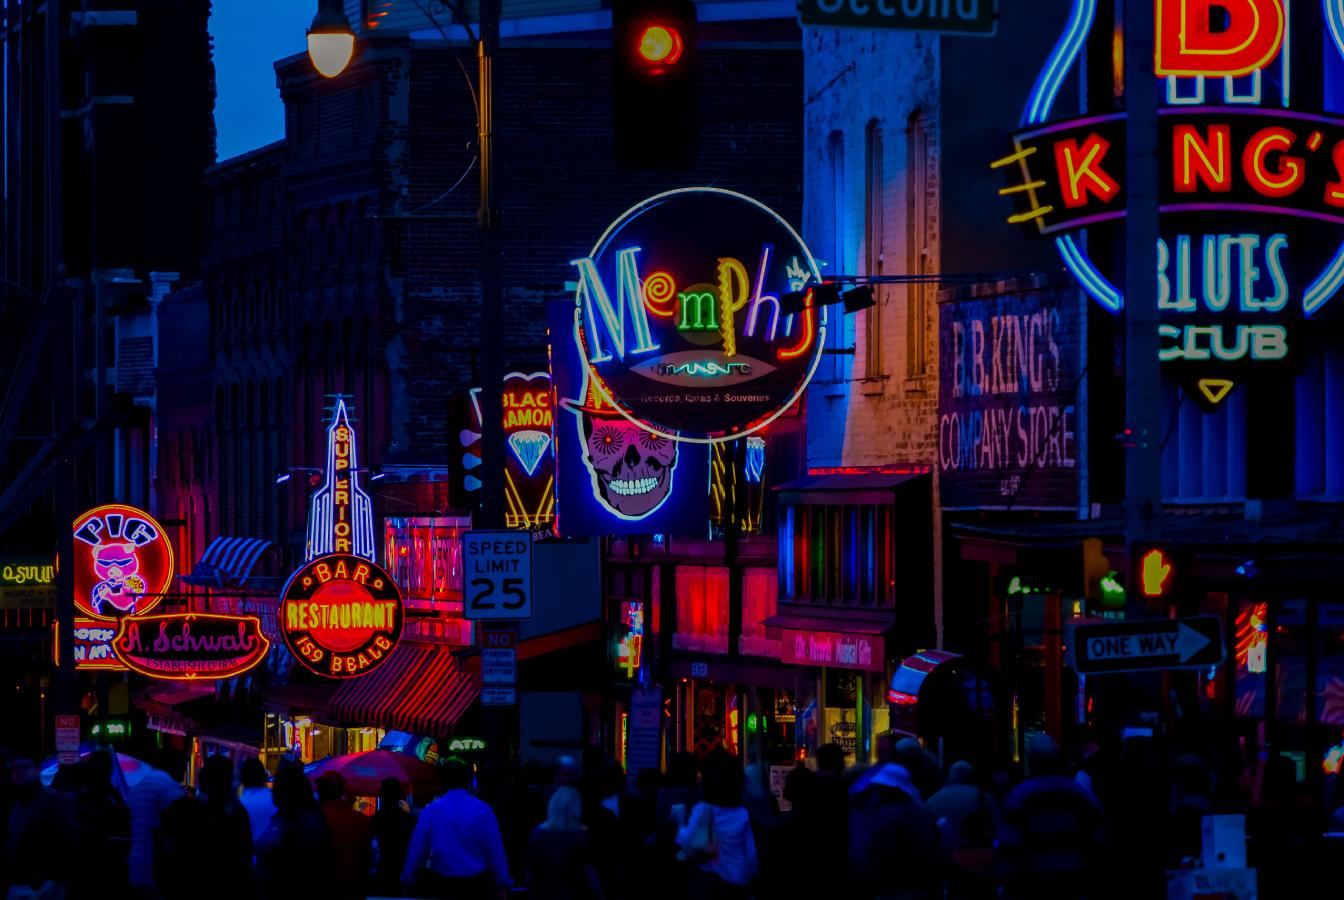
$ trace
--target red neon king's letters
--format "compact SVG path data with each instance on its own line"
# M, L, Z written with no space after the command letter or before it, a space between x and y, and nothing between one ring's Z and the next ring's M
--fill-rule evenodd
M1285 36L1286 20L1283 0L1156 0L1155 31L1155 72L1160 76L1242 76L1264 68L1280 54ZM1215 11L1226 17L1227 28L1214 32Z

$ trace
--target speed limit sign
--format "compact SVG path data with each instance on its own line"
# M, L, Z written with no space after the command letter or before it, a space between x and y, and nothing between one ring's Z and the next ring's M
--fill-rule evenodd
M532 541L529 534L515 531L469 531L463 537L464 612L466 619L479 620L524 619L532 617Z

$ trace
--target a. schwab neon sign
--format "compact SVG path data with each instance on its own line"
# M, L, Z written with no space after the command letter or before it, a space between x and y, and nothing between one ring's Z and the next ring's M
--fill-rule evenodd
M1156 0L1155 75L1165 79L1166 103L1159 116L1161 238L1158 247L1157 300L1162 313L1160 359L1183 375L1196 375L1205 398L1216 403L1252 364L1283 364L1293 355L1293 324L1318 312L1344 285L1344 117L1291 110L1292 65L1286 0ZM1055 99L1097 19L1097 0L1075 0L1069 23L1039 76L1022 117L1023 131L1013 136L1014 152L993 164L1021 176L999 193L1017 198L1021 207L1008 221L1028 224L1055 241L1063 261L1095 301L1116 313L1123 308L1125 295L1073 233L1123 219L1126 207L1124 114L1089 116L1045 124ZM1322 18L1337 50L1344 55L1344 0L1322 0ZM1214 32L1210 24L1213 12L1221 11L1225 27Z
M589 256L571 261L577 271L576 336L593 388L619 415L648 431L676 441L712 442L737 438L765 426L798 399L816 367L824 340L825 311L808 304L801 313L785 314L779 297L820 282L818 265L795 231L778 215L752 198L717 188L685 188L650 197L621 216L600 239Z

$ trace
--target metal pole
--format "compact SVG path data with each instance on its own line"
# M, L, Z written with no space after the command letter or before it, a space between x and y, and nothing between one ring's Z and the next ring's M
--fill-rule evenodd
M502 268L502 252L493 147L493 58L498 48L500 0L481 0L478 45L479 85L478 146L480 177L480 199L478 212L481 258L481 332L482 467L483 479L479 527L499 528L504 526L504 456L506 451L503 429L502 384L504 373L504 340Z
M1135 544L1159 538L1161 527L1161 385L1156 294L1159 176L1157 158L1158 80L1153 70L1154 8L1152 3L1134 2L1124 4L1124 63L1127 149L1126 170L1127 215L1126 220L1125 342L1126 422L1132 444L1127 453L1125 519L1127 548L1132 567ZM1137 573L1131 572L1131 584L1136 584Z
M482 481L480 516L475 527L502 528L505 524L504 482L505 442L503 426L504 331L502 269L502 249L493 138L493 111L494 101L493 60L498 48L501 0L480 0L477 50L479 103L478 122L478 149L480 173L480 193L478 215L481 257L481 349ZM506 765L513 757L519 734L518 706L483 708L483 725L487 733L489 751L496 761Z

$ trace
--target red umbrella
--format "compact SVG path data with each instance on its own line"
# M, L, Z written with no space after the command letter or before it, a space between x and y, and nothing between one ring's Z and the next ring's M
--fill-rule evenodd
M435 768L411 755L382 750L373 750L330 758L319 763L308 770L314 780L328 772L338 772L345 780L347 793L353 796L377 796L382 781L390 777L402 782L404 791L430 793L438 790L439 782Z

